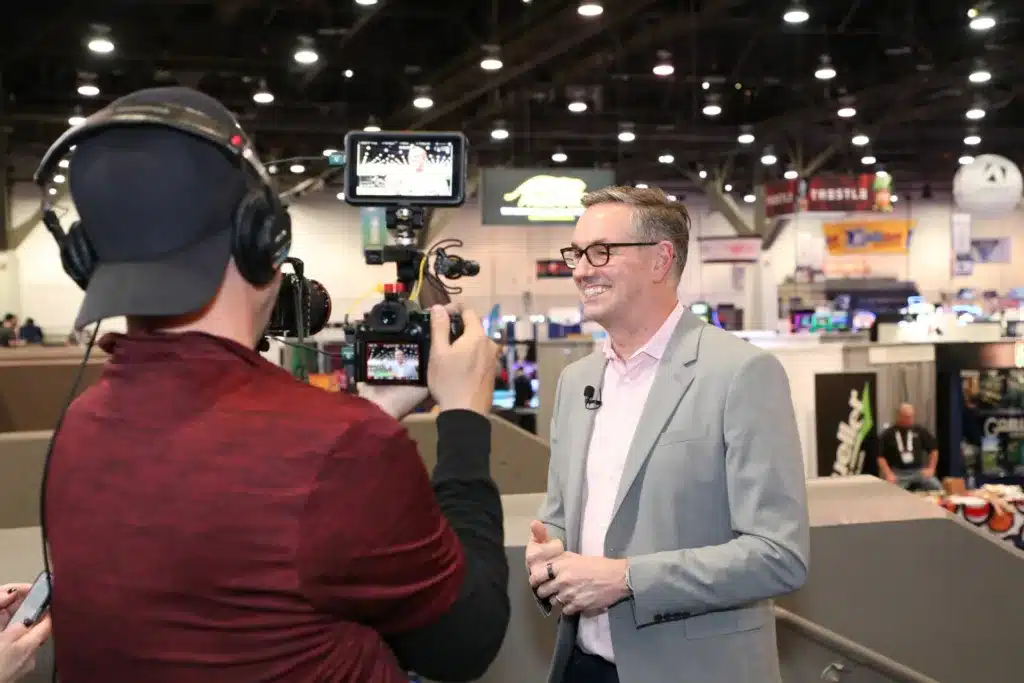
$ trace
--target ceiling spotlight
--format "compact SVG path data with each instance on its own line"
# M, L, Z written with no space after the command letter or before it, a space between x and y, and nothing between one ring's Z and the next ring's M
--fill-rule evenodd
M970 134L965 137L963 141L965 145L971 146L975 146L981 144L981 137L976 134Z
M975 31L986 31L995 27L996 23L995 18L990 15L986 15L976 14L969 23L969 27Z
M899 196L894 194L890 196L890 200L893 204L899 201Z
M698 173L698 177L701 179L706 179L708 175L707 171L702 169Z
M823 55L820 59L819 67L815 72L815 77L820 80L830 80L836 77L837 73L832 64L829 55Z
M595 17L601 15L603 12L603 5L595 0L583 0L578 7L578 14L585 17Z
M851 140L852 144L856 146L864 146L869 144L870 140L868 136L863 134L855 134Z
M638 189L649 189L648 185L644 183L638 183L634 186Z
M80 126L86 122L86 117L79 115L73 115L68 120L68 124L73 127Z
M373 116L370 116L366 126L362 129L367 132L380 132L381 129L376 120Z
M588 107L587 103L582 100L572 100L568 105L568 110L573 113L582 113L587 111Z
M976 84L981 84L989 82L992 77L991 73L987 70L983 68L978 68L969 75L969 82Z
M551 157L551 160L556 163L562 163L566 162L568 158L566 154L560 150L553 153Z
M798 179L799 175L797 171L793 169L787 169L784 174L784 178L788 180L793 180Z
M864 165L873 165L877 163L877 160L875 156L869 154L862 157L860 162Z
M756 201L756 197L754 194L748 193L743 198L744 202L747 203L753 203Z
M886 178L884 177L889 177L890 175L887 171L883 169L878 169L875 174L876 176Z
M737 142L744 145L751 144L755 141L755 137L751 131L750 126L743 126L740 133L737 138Z
M267 87L265 82L261 81L258 90L253 95L253 100L258 104L269 104L274 102L275 98L273 94Z
M94 83L84 83L79 85L77 89L78 94L84 97L94 97L100 94L100 90Z
M495 71L500 70L503 66L503 62L500 55L500 47L493 45L487 45L483 47L484 56L480 63L481 70L490 71Z
M795 24L803 23L809 20L810 15L802 5L802 3L796 2L783 14L783 19L786 23Z
M303 165L299 164L295 164L290 166L290 172L294 174L300 174L304 173L306 169Z
M336 194L336 198L340 201L344 201L345 200L345 196L344 192L340 192Z
M968 165L974 162L975 158L973 156L965 154L958 159L958 163L961 165Z
M53 176L53 182L57 184L62 184L66 181L66 177L61 174L57 174Z
M113 52L115 48L114 43L109 38L103 37L97 37L90 40L87 45L88 49L94 53L99 54L109 54Z
M52 187L48 189L48 194L52 196L57 194L57 189Z
M430 88L426 86L420 86L415 88L414 92L415 96L413 102L413 106L418 109L429 109L435 104L430 94Z
M664 153L658 157L659 163L666 164L671 164L675 162L675 157L670 153Z
M276 165L271 165L267 167L268 174L275 175L278 173L278 169Z
M376 5L378 0L355 0L357 5L366 6L371 6Z
M325 157L329 157L333 155L338 153L338 150L331 148L327 148L322 151L322 155Z
M678 197L673 194L669 194L665 197L671 202L673 202L678 201Z
M976 105L967 111L965 115L967 119L972 120L978 120L983 119L986 115L985 109L980 106Z
M722 109L719 98L717 94L708 94L705 104L702 110L704 115L710 117L714 117L719 115L722 113Z
M771 148L766 148L761 158L761 162L763 165L770 166L775 164L778 160L776 156L773 152Z
M508 139L510 134L503 121L497 121L489 136L494 140L499 141Z
M58 164L59 168L64 169L65 169L69 168L70 164L69 160L67 159L61 159Z
M319 54L310 46L305 46L297 49L294 54L293 57L297 63L305 65L311 65L315 63L319 60Z
M636 137L635 132L629 129L622 129L618 134L618 139L620 142L629 143L635 141Z
M837 110L837 115L842 118L851 118L855 116L857 112L855 108L851 106L844 106Z
M346 79L350 79L354 77L354 71L350 69L346 69L343 73L343 75Z
M674 72L674 67L670 60L672 56L666 51L663 50L658 52L659 61L653 68L653 72L656 76L665 77L672 75Z
M725 192L730 192L734 189L733 188L732 184L725 184L723 188Z

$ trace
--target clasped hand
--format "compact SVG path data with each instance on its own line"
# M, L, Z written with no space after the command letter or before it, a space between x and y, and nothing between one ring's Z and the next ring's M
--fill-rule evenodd
M12 624L7 628L9 621L29 591L31 584L8 584L0 587L0 683L6 683L20 679L35 668L35 656L38 649L49 637L51 628L49 616L44 617L39 623L27 627L23 624Z
M627 560L587 556L565 551L561 540L550 538L545 525L535 520L531 525L531 537L526 549L526 560L530 584L539 598L548 599L560 606L563 614L570 615L581 613L587 616L598 614L628 596L626 581Z

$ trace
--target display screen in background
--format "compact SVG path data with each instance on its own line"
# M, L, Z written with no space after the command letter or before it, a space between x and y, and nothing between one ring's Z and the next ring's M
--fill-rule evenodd
M367 360L366 377L372 380L413 381L420 381L420 368L419 347L415 345L380 342L369 342L367 346Z
M416 198L425 197L450 198L454 196L455 146L452 141L408 140L372 140L358 142L355 160L356 194L361 197L375 196Z

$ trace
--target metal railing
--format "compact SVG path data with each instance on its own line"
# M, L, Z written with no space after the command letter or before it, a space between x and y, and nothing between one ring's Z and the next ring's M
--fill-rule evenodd
M862 665L899 683L941 683L936 680L887 657L876 651L841 635L819 624L776 605L775 610L776 620L804 636L856 663ZM841 664L830 664L822 674L823 680L839 680L843 669ZM831 677L826 677L830 672L835 672Z

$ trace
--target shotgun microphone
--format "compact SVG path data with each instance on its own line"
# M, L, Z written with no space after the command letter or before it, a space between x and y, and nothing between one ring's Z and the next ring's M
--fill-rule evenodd
M584 387L584 396L585 408L588 410L595 410L601 407L602 403L600 396L600 392L596 390L591 384ZM597 396L595 399L595 392Z

